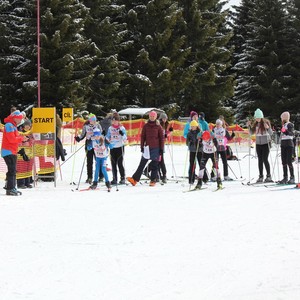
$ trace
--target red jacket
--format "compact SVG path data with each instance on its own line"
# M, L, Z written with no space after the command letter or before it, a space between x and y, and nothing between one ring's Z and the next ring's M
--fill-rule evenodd
M13 120L12 116L11 115L4 119L5 124L3 134L2 146L1 151L1 156L3 157L11 154L16 155L18 150L18 146L23 140L23 136L19 135L19 133L17 129L16 124Z
M148 121L144 126L142 129L141 136L141 148L147 145L148 145L150 149L153 148L158 148L161 150L165 149L164 148L164 143L163 130L159 123L160 122L152 121Z

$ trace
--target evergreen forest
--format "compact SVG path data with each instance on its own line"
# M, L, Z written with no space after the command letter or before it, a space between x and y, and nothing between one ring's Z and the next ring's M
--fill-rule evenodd
M37 42L38 31L37 0L1 0L0 5L0 120L8 115L12 105L30 114L30 108L38 106L38 65L37 54L40 49L40 107L55 106L59 112L64 107L73 107L77 116L86 111L95 113L99 118L104 116L112 109L119 110L128 107L157 107L165 110L171 119L189 115L190 110L204 111L208 121L215 121L221 113L230 122L237 122L243 125L253 114L256 108L260 108L272 122L278 122L282 111L289 111L299 130L300 118L300 0L241 0L240 5L228 9L224 0L39 0L39 32L40 48Z

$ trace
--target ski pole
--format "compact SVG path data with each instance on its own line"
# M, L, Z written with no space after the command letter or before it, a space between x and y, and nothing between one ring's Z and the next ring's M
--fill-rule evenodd
M86 154L84 158L83 164L82 165L82 169L81 170L79 179L78 184L76 190L79 190L79 188L83 172L83 171L85 164L87 156L87 151Z
M81 150L79 149L81 149L86 145L83 144L82 146L75 151L72 155L68 157L69 158L65 160L61 165L62 166L70 159L79 151Z
M196 149L194 161L191 174L192 178L193 178L196 166L197 155L198 153L200 141L199 137L198 139L197 145ZM189 190L191 189L192 183L190 183L189 186Z

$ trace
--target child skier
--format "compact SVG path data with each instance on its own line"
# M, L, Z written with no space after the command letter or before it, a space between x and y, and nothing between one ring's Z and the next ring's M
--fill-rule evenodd
M281 155L283 170L283 179L278 183L283 184L294 184L295 182L294 171L292 162L292 158L294 145L293 141L294 131L294 126L290 121L290 113L286 111L281 114L282 127L281 130ZM290 174L290 178L288 181L288 168L289 170Z
M213 130L214 135L217 140L218 144L217 151L217 162L220 154L222 160L223 166L224 180L227 181L232 181L233 179L228 176L228 171L227 152L226 154L227 148L227 141L232 139L235 135L233 131L231 136L228 131L223 126L223 121L219 119L217 119L215 128Z
M112 119L112 124L107 131L106 138L109 142L114 144L114 147L111 149L110 154L111 163L112 169L113 179L110 184L116 185L118 178L117 174L118 172L117 167L119 170L121 179L119 184L125 184L125 171L123 163L124 153L124 146L127 139L126 133L126 129L121 125L120 120L118 113L114 113Z
M105 137L101 136L101 132L97 127L96 129L95 127L93 136L91 138L95 155L96 157L96 168L95 170L93 184L89 187L92 189L96 189L97 187L98 180L100 168L102 170L102 174L104 175L106 187L108 188L108 191L110 191L111 187L108 176L106 168L106 161L109 154L109 149L113 148L113 145L108 142L105 138Z
M213 134L208 131L204 131L201 137L203 145L203 151L202 158L200 164L200 169L199 173L198 182L195 188L196 189L201 189L205 169L208 159L211 159L213 164L213 168L215 173L217 177L217 187L218 189L222 189L222 184L219 172L219 170L216 157L216 150L218 146L218 143L216 139L213 135Z

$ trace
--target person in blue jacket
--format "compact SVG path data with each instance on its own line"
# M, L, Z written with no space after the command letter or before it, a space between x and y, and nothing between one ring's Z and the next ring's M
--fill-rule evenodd
M193 111L191 111L190 114L190 119L185 125L183 133L184 138L186 139L189 132L191 128L190 129L190 125L191 121L195 120L198 124L198 116L197 112ZM201 132L202 130L202 128L200 124L199 123L199 128Z
M198 122L201 126L203 132L205 131L209 131L209 127L208 123L205 119L205 114L204 112L200 112Z

